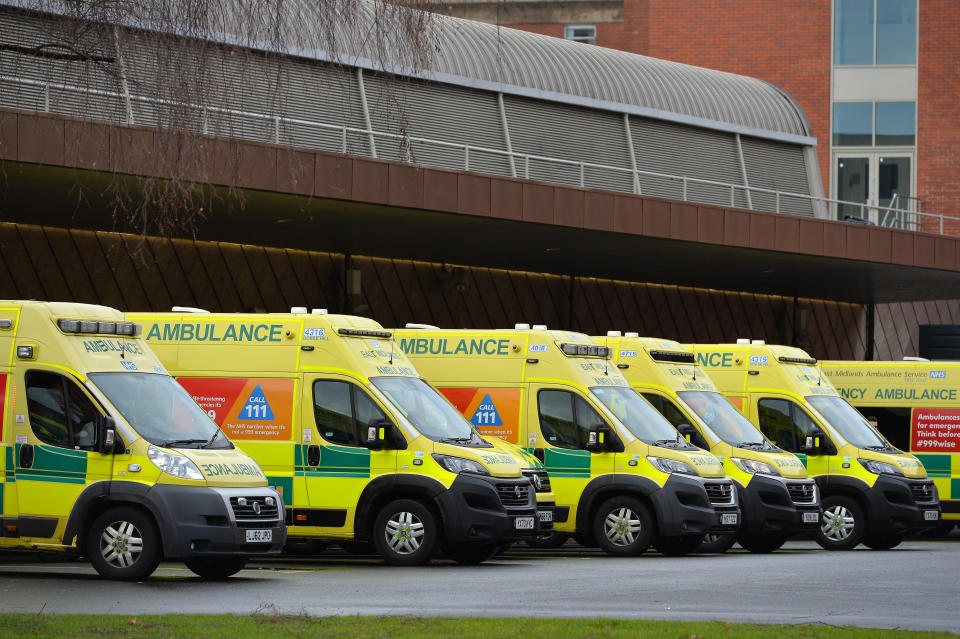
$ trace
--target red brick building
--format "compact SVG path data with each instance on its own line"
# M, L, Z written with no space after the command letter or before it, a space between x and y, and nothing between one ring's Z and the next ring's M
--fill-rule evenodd
M497 1L495 13L483 9L492 5L484 0L448 0L446 13L508 25L515 28L764 79L790 92L804 108L816 135L825 194L836 199L960 217L960 108L960 75L955 68L960 57L960 3L955 0L744 0L735 3L722 0L556 0L552 2ZM841 215L865 216L881 224L914 228L910 215L899 219L868 208L841 206ZM929 218L923 228L936 232L940 223ZM947 232L960 233L959 225Z

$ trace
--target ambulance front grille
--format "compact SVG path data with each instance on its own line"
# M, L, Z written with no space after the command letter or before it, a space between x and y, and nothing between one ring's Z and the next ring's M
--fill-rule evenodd
M529 502L529 487L518 484L510 484L508 485L498 485L497 490L501 503L505 506L526 506Z
M935 503L937 500L937 492L933 482L918 482L916 483L911 483L910 488L912 496L915 502L919 504L926 504Z
M530 478L533 485L534 485L536 492L541 493L551 492L551 488L549 474L545 470L526 469L522 471L524 476ZM534 478L534 476L539 477L540 483L538 488Z
M235 518L242 528L243 522L252 522L275 521L280 517L276 498L265 496L257 496L255 497L231 497L230 502Z
M734 499L733 486L731 482L709 482L703 484L711 504L716 505L730 505L734 503Z
M787 483L786 486L790 497L793 502L799 504L811 504L816 502L816 488L814 483Z

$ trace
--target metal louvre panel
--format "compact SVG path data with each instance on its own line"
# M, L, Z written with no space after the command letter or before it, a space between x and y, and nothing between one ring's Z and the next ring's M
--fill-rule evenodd
M749 184L754 188L761 188L792 193L809 194L809 186L802 147L754 138L742 137L741 142ZM810 216L814 215L811 200L796 197L780 196L779 212ZM752 191L751 196L754 209L777 212L777 199L774 194Z
M503 175L509 175L510 171L496 97L494 93L365 72L363 77L372 128L376 131L491 149L505 152L500 154L470 150L469 157L462 146L448 146L412 141L408 146L395 140L377 139L378 156L387 157L381 150L381 145L402 160L425 165Z
M599 111L513 97L504 95L504 101L513 152L566 160L572 163L551 162L547 160L516 158L518 177L540 180L577 186L581 185L581 169L577 163L583 162L622 168L622 171L584 167L582 180L585 187L632 192L631 166L622 116Z
M739 185L743 185L735 137L729 134L631 116L630 123L638 170ZM727 206L731 205L731 187L687 181L685 199L683 181L679 179L639 175L642 194ZM733 206L745 207L747 202L743 189L733 189Z
M93 92L120 93L119 84L115 76L117 65L107 62L56 60L5 51L0 57L0 75L26 80L32 84L3 80L0 104L14 108L45 111L49 102L49 112L109 122L120 122L124 117L123 103L117 95L99 95ZM31 47L51 42L51 34L58 27L52 19L12 11L0 11L0 32L5 43ZM82 50L112 57L114 53L111 43L101 40L93 31L86 33L81 44ZM57 88L60 84L81 87L94 91L79 91Z

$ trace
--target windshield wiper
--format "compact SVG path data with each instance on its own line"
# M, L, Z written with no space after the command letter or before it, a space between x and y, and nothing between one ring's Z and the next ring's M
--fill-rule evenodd
M673 439L667 439L655 440L653 444L655 446L676 448L679 440L675 438Z
M203 448L208 448L212 445L214 441L222 432L219 426L211 437L203 446Z
M762 449L766 446L766 442L742 442L736 445L737 448L753 448Z
M470 442L475 440L472 435L469 437L446 437L439 440L442 443L447 443L452 442L457 443Z
M209 440L203 439L178 439L174 440L170 440L162 442L160 446L169 448L177 445L200 444L205 444Z

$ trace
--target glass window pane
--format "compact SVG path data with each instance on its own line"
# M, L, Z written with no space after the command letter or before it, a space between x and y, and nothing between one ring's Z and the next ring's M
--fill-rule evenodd
M837 160L836 173L837 182L835 194L837 199L846 202L867 203L869 184L869 158L841 157ZM851 217L863 219L866 214L865 208L849 204L840 204L838 212L839 219L847 219Z
M872 104L868 102L859 102L855 103L834 103L833 142L834 146L872 146L873 111Z
M911 146L915 144L915 102L877 102L876 107L876 146Z
M82 448L92 448L96 442L96 424L99 413L90 400L75 383L68 382L69 415L71 428L73 435L73 445Z
M31 371L26 375L26 392L30 425L35 435L45 443L64 448L70 447L70 438L67 426L66 405L63 389L63 378L59 375L47 372Z
M916 64L916 47L917 25L916 17L917 7L917 0L877 0L877 39L876 64Z
M873 65L874 0L835 0L834 46L834 64L841 65Z
M357 420L362 433L376 420L383 420L390 421L386 415L374 401L363 391L355 387L355 405Z
M538 397L541 431L544 438L550 445L563 448L579 449L576 427L574 423L572 394L565 391L554 391L544 390L539 392Z
M790 413L790 402L779 399L761 399L758 403L758 419L761 430L766 437L783 449L792 452L800 452L795 438Z
M319 433L327 442L346 445L357 445L351 407L350 392L350 385L344 382L326 381L316 381L313 386L315 417Z

